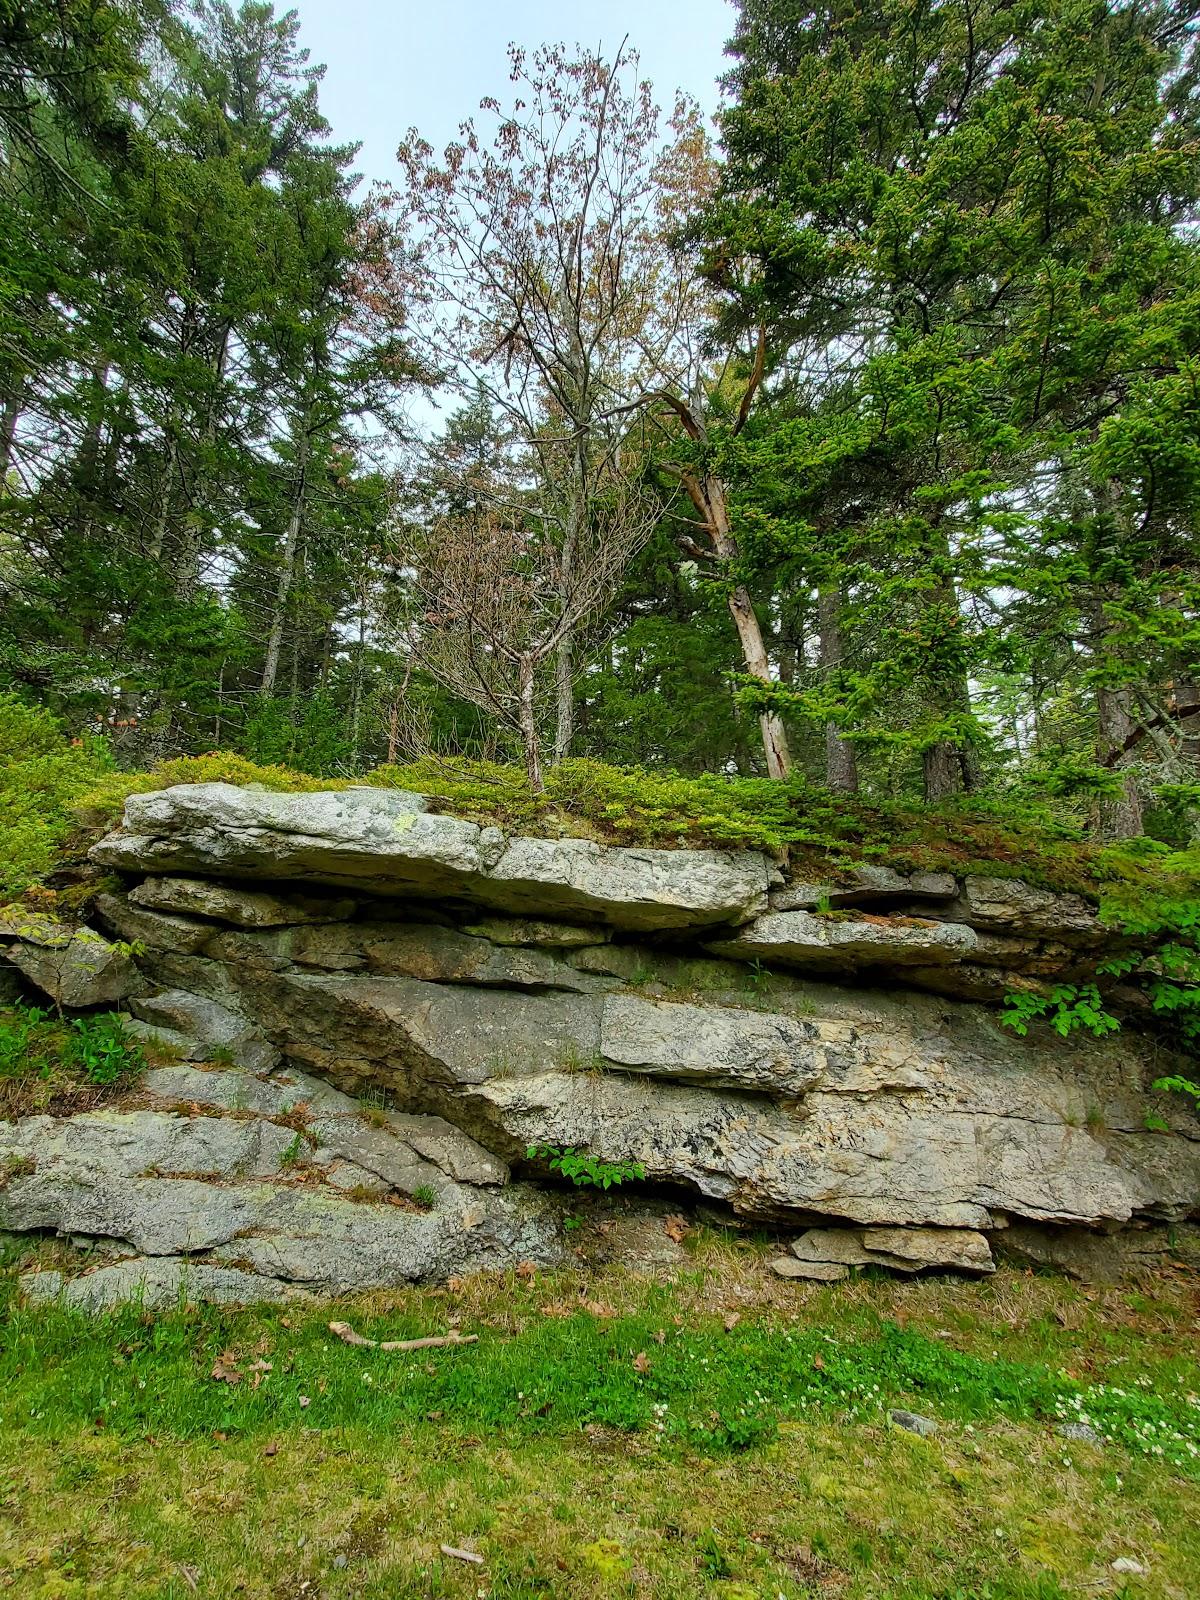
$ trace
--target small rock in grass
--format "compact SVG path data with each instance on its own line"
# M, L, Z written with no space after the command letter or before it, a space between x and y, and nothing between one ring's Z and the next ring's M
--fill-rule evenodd
M938 1432L938 1424L934 1420L906 1410L894 1409L887 1414L893 1425L922 1437L930 1436Z
M1070 1441L1100 1445L1104 1442L1102 1437L1090 1424L1079 1422L1065 1422L1057 1426L1057 1431L1061 1436Z
M805 1279L832 1282L839 1281L850 1276L848 1267L835 1263L802 1261L790 1256L783 1256L772 1259L770 1263L772 1270L780 1277L796 1279Z
M1111 1564L1111 1570L1117 1573L1133 1575L1145 1575L1148 1569L1134 1558L1123 1556L1114 1560Z

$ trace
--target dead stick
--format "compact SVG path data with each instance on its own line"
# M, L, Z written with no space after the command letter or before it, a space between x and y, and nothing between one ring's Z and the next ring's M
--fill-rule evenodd
M476 1343L478 1335L464 1335L454 1332L444 1336L433 1336L401 1341L379 1341L367 1338L357 1333L348 1323L335 1321L328 1324L329 1330L346 1343L354 1347L375 1348L389 1352L418 1350L428 1348L457 1346Z
M450 1546L444 1543L440 1545L441 1552L446 1556L466 1562L482 1565L484 1558L478 1553Z

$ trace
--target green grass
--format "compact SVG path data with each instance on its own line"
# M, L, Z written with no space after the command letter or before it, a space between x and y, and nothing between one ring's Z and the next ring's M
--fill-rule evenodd
M185 1312L152 1322L131 1309L93 1321L61 1310L9 1307L0 1336L0 1499L0 1555L30 1595L181 1595L234 1596L316 1593L373 1600L412 1596L797 1596L835 1594L854 1600L1045 1600L1093 1592L1169 1598L1200 1592L1200 1477L1192 1450L1199 1437L1193 1300L1183 1284L1142 1295L1090 1296L1059 1281L1006 1275L989 1284L859 1282L847 1288L806 1290L754 1278L722 1245L700 1237L692 1266L667 1285L620 1273L472 1279L451 1290L413 1290L337 1308ZM405 1337L457 1327L480 1335L476 1345L404 1356L348 1347L327 1330L336 1316L370 1337ZM1054 1424L1084 1394L1084 1409L1113 1440L1103 1447L1066 1442ZM899 1433L885 1417L902 1404L940 1420L931 1440ZM1150 1569L1124 1592L1109 1563L1124 1554ZM484 1568L441 1557L440 1543L478 1548Z

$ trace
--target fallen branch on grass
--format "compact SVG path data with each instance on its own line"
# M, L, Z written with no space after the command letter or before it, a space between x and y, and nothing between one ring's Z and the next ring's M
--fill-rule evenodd
M444 1336L433 1336L407 1340L378 1341L358 1334L347 1322L332 1321L328 1324L329 1330L344 1342L354 1347L373 1348L391 1352L412 1351L429 1348L465 1345L477 1342L478 1335L462 1335L456 1331Z
M443 1543L440 1547L441 1553L446 1556L466 1562L483 1565L483 1558L480 1554L460 1548L452 1547Z

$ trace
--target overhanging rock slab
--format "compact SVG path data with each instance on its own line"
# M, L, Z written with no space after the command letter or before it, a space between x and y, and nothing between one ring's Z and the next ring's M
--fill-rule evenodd
M765 909L771 865L760 853L608 847L583 839L506 838L499 830L429 812L423 797L403 791L363 789L305 794L280 794L205 783L129 797L123 827L94 846L91 857L101 864L136 873L166 873L325 884L383 893L455 900L513 914L603 922L615 928L646 932L711 927L741 922Z

